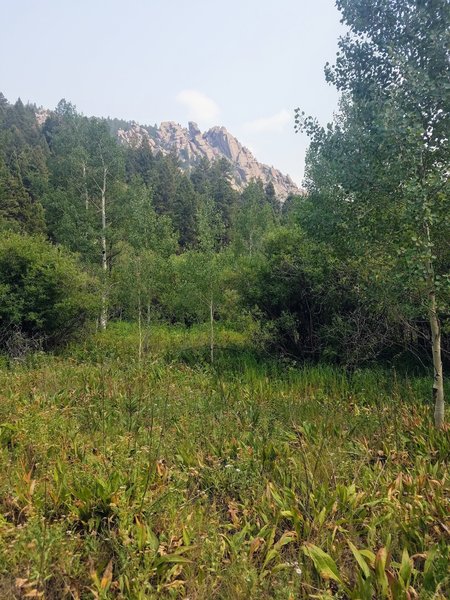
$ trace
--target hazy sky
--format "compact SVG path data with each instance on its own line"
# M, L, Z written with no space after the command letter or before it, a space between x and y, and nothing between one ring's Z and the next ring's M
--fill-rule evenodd
M79 111L87 115L115 116L150 125L171 119L185 125L192 119L203 129L213 125L223 125L254 152L258 160L274 165L301 183L307 139L293 131L293 110L298 106L324 123L330 120L337 103L337 92L325 83L323 67L327 61L333 62L342 28L333 0L0 0L0 89L11 102L21 98L53 109L62 97L75 104Z

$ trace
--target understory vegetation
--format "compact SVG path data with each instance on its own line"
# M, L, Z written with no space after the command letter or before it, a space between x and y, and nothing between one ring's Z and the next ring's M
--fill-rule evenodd
M0 597L5 598L219 598L223 599L302 598L447 598L449 591L448 469L449 439L432 425L427 378L371 369L352 371L326 366L302 366L257 355L246 334L222 328L217 332L216 365L209 364L209 334L206 328L158 327L143 332L143 350L139 359L140 334L136 325L118 324L57 356L34 354L23 364L5 364L0 373L0 450L3 467L0 479Z

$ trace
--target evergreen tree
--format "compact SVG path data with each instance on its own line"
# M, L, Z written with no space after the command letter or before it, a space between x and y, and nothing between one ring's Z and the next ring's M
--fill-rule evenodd
M190 180L187 176L180 174L178 181L172 208L172 219L175 230L178 232L180 246L183 248L192 247L195 243L197 236L197 219L198 203L199 199Z
M240 201L236 216L233 233L233 239L235 250L242 255L242 253L251 255L259 251L262 245L264 233L275 223L273 211L267 200L261 180L250 182L241 195Z
M150 148L147 144L144 143L139 146L130 148L126 150L125 167L126 171L127 181L131 181L135 175L140 176L147 186L151 186L154 179L155 159Z
M276 195L275 189L273 184L271 181L265 186L264 190L266 198L267 203L271 206L275 217L279 216L281 212L281 204Z

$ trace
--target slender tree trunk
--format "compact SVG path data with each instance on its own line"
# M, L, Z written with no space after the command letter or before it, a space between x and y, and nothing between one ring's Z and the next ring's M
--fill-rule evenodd
M433 390L434 410L434 416L435 426L439 428L443 427L445 418L444 409L445 405L444 398L444 390L443 371L441 347L441 327L439 322L435 286L434 270L432 261L430 257L427 266L427 277L429 302L428 303L428 313L431 333L434 376ZM429 226L426 224L426 233L428 243L431 249L431 238Z
M106 329L108 317L107 304L107 277L108 273L107 256L106 229L106 193L107 167L103 167L103 181L101 191L101 213L102 223L101 236L102 258L103 283L102 288L102 302L100 324L102 330Z
M436 427L441 428L444 424L444 396L443 373L441 350L441 331L440 324L437 313L437 309L436 296L434 290L429 295L429 318L432 341L432 349L434 373L433 394L434 404L435 402L434 418Z
M215 363L214 362L214 313L213 296L211 296L210 303L210 354L211 364Z
M138 259L138 324L139 340L139 344L138 355L139 363L141 363L143 342L142 337L142 314L141 291L141 278L140 259Z
M138 354L139 362L141 362L142 354L143 343L142 330L142 311L140 293L139 291L139 295L138 316L138 321L139 341L139 345Z
M84 187L85 207L87 211L89 208L89 197L87 185L86 169L86 165L84 161L82 164L82 172Z

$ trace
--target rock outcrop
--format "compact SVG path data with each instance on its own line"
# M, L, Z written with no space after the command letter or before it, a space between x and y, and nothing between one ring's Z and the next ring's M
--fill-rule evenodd
M272 182L278 197L283 200L290 194L297 194L302 193L289 176L281 173L278 169L258 162L251 152L223 127L214 127L203 133L195 122L190 122L187 129L174 122L170 121L161 123L159 127L144 127L132 121L127 129L119 129L117 136L123 144L138 147L145 143L155 152L159 151L164 154L175 152L179 159L181 167L188 170L196 165L200 160L205 158L211 161L222 158L227 159L232 166L233 182L236 189L241 189L252 180L261 179L264 184Z

